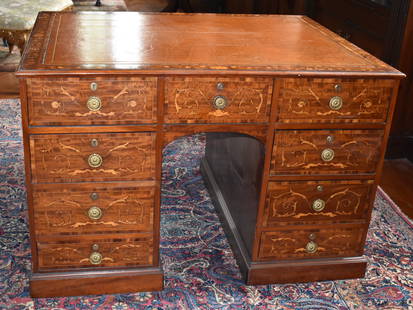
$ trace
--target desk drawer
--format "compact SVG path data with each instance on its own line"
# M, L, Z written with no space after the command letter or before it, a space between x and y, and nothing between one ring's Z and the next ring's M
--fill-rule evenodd
M165 122L170 123L260 123L268 122L270 113L272 88L273 80L270 78L256 78L246 77L242 78L189 77L171 77L166 79L166 107Z
M146 77L98 78L36 78L27 80L28 90L27 90L29 106L29 125L72 125L150 123L156 123L156 107L157 79L153 77Z
M363 239L366 229L366 225L346 225L342 224L333 226L325 226L317 228L303 228L296 226L290 229L262 232L259 254L259 258L263 260L288 259L303 259L329 257L361 256L363 252Z
M32 177L33 183L49 183L98 181L128 181L154 179L155 173L155 140L156 134L145 132L140 133L118 133L96 134L82 134L34 135L30 136L30 142Z
M305 223L319 221L338 221L360 219L365 218L368 212L374 182L371 180L366 181L356 180L348 180L344 181L306 181L284 182L269 182L268 186L265 212L263 226L276 226L282 224L287 225Z
M57 269L95 267L109 267L128 266L151 265L153 260L153 239L151 235L138 235L134 236L116 235L108 236L97 236L85 238L65 238L38 243L38 261L40 270L51 269Z
M51 184L34 186L33 193L33 204L36 235L75 234L130 232L153 231L154 194L155 190L154 181L142 182L129 184L117 183L86 183L81 185L75 184Z
M273 151L270 170L271 175L294 174L300 175L305 174L357 174L361 173L374 174L380 157L381 145L383 137L383 130L278 130L275 134Z
M287 78L280 81L281 87L278 105L278 121L282 123L358 123L362 122L369 123L381 123L386 121L394 84L394 80L370 79L344 79L298 78Z

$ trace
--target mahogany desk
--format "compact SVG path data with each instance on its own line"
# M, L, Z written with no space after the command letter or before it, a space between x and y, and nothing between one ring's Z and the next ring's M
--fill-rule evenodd
M34 297L160 290L163 285L163 275L159 260L160 197L162 150L166 144L179 137L200 132L207 132L207 147L201 170L220 216L246 282L250 284L278 283L363 277L366 266L363 250L378 179L380 174L401 73L305 17L299 16L261 16L197 14L141 14L134 12L99 13L86 12L72 13L40 13L17 73L20 79L26 174L29 209L33 272L30 292Z

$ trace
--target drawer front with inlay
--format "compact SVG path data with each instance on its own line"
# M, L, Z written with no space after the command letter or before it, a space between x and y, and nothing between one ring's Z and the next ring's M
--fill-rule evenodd
M101 78L75 78L44 78L28 79L29 125L78 125L101 124L121 124L156 123L156 107L157 79L153 77Z
M126 232L153 231L153 221L155 184L152 180L128 185L121 184L104 184L86 183L81 186L77 184L52 184L34 186L33 198L35 229L38 236L60 234L84 234L108 232Z
M287 78L280 81L281 87L280 96L278 102L278 121L282 123L318 123L322 122L331 123L358 123L362 122L373 123L381 123L387 120L388 111L393 91L394 81L390 80L374 79L336 79L314 78Z
M368 214L371 195L373 188L373 181L348 180L346 181L307 181L285 182L269 182L268 187L266 205L263 222L263 226L276 226L281 224L288 225L318 221L322 220L327 221L339 221L359 219L365 218Z
M98 181L127 181L151 179L155 179L155 140L156 134L145 132L140 133L80 134L40 135L34 135L30 136L32 178L33 183L48 183Z
M383 137L383 131L379 130L280 130L275 133L273 152L271 162L270 172L272 175L295 174L299 175L302 174L356 174L361 173L374 174L380 157L381 145Z
M296 226L290 229L262 232L259 253L259 258L264 260L285 259L302 259L311 258L334 257L359 256L362 255L363 245L363 237L366 229L365 225L338 225L332 226L325 226L321 228L303 228Z
M170 77L166 79L165 97L166 103L165 112L165 122L171 123L264 123L269 121L271 103L272 85L273 82L272 78L259 78L247 77L243 78L195 77Z
M111 235L111 237L105 236L98 236L80 239L74 238L68 238L43 242L38 242L38 261L40 270L51 269L57 269L95 267L111 267L128 266L151 265L153 258L153 241L152 236L119 236Z

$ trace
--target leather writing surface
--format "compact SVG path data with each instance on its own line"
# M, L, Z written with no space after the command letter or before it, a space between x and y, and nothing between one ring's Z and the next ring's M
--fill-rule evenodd
M20 71L36 69L50 70L55 69L64 70L75 69L88 71L105 69L118 70L162 70L167 71L192 69L222 71L243 70L283 71L330 72L344 71L351 72L385 72L391 75L401 75L399 72L305 17L280 15L274 16L202 14L144 14L136 12L118 12L99 14L95 12L59 13L40 13L28 50L30 51L23 59Z

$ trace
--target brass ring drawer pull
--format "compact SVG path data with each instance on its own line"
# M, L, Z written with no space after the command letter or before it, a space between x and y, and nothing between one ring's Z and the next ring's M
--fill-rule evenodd
M321 199L315 199L317 200L313 201L312 205L312 209L317 212L318 212L322 211L325 207L325 201Z
M317 251L318 247L317 243L313 241L309 241L306 246L306 248L305 248L308 253L315 253Z
M329 102L329 106L331 110L339 110L341 109L343 105L343 101L341 97L339 96L335 96L331 98Z
M333 160L335 155L334 151L332 149L326 148L328 149L324 149L321 154L321 159L326 162Z
M98 154L94 153L94 154L89 155L88 159L88 163L90 167L95 168L97 168L101 166L103 162L103 161L102 157Z
M101 99L100 98L95 96L91 96L88 100L87 102L87 106L90 111L99 111L101 109L102 105Z
M91 206L93 207L89 208L88 213L89 218L93 220L98 220L102 217L103 213L101 209L100 208L96 206Z
M102 254L101 254L98 252L92 252L89 258L90 263L96 265L100 264L101 263L103 258Z
M215 108L219 110L221 110L225 108L228 104L228 101L226 97L222 96L215 96L212 103Z

